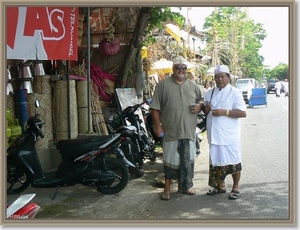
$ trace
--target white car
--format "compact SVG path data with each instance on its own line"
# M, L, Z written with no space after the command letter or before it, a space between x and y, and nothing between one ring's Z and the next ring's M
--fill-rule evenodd
M253 78L245 78L243 79L238 79L235 86L236 88L240 89L241 92L242 90L243 97L245 102L248 103L249 100L252 94L252 89L255 88L256 88L256 80Z

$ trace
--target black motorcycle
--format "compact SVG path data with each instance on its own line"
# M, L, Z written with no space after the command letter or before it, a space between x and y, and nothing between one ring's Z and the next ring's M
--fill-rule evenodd
M62 157L62 161L54 175L44 173L41 168L41 164L36 151L35 145L38 137L44 138L41 128L43 124L40 119L38 114L33 115L27 121L27 127L23 134L12 143L7 150L7 195L22 193L30 185L36 188L51 188L56 187L54 198L60 186L65 187L77 184L82 184L92 186L98 191L104 194L114 194L119 192L127 186L129 179L128 165L135 167L131 162L127 160L123 152L120 147L122 142L127 143L127 140L119 134L96 136L86 138L66 140L60 140L56 146ZM37 99L35 103L36 108L40 107ZM111 156L118 156L118 159Z
M144 160L148 158L150 161L154 162L156 159L155 145L150 139L146 129L142 125L144 122L140 116L136 112L143 104L148 102L141 102L143 103L126 107L121 113L116 110L111 110L107 115L106 122L108 129L110 133L120 133L124 137L128 137L131 141L131 145L122 145L121 147L127 158L137 167L133 168L129 167L129 170L134 173L138 177L144 176Z
M154 132L154 124L153 120L149 106L150 105L152 100L148 98L147 103L142 104L141 107L142 113L145 121L145 125L149 135L149 139L153 141L155 145L159 145L163 146L163 135L162 137L158 137Z

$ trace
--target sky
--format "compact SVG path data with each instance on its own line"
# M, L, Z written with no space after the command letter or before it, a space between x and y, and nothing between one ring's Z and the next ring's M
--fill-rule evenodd
M261 23L266 31L267 37L261 42L262 46L259 51L259 54L265 58L264 63L262 63L272 69L276 66L281 62L288 64L289 62L289 33L288 35L289 18L288 7L248 7L249 18L253 19L256 23ZM196 30L202 31L203 25L206 17L210 15L214 11L214 7L192 7L188 14L191 22L193 26L196 26ZM187 15L186 7L183 7L180 13L186 17Z

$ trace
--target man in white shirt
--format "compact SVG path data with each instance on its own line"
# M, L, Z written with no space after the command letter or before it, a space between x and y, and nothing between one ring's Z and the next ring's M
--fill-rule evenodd
M281 87L282 87L281 83L277 78L276 81L274 88L275 86L276 93L276 97L280 97L280 92L281 94L280 90L281 92Z
M237 200L241 194L239 184L242 167L241 165L242 155L240 129L240 122L239 118L246 117L246 106L241 91L230 85L230 73L228 67L225 65L217 65L215 69L215 77L216 86L205 93L205 106L203 111L207 116L207 135L209 146L209 186L213 187L213 190L208 190L207 195L214 195L224 193L226 193L225 177L229 174L231 174L233 179L233 185L228 199Z
M287 79L285 79L284 85L284 89L285 97L289 96L289 88L288 90L289 86L289 83Z

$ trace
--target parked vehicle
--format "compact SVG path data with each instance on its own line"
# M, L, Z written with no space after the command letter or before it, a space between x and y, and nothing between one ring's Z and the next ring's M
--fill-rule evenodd
M235 87L237 88L242 92L243 96L245 102L248 103L249 100L252 93L252 89L255 88L256 88L256 84L257 84L255 79L253 78L245 78L243 79L237 79Z
M39 137L43 138L42 127L43 124L37 113L27 119L27 126L23 134L12 143L7 150L7 195L22 193L30 185L36 188L50 188L57 187L57 189L61 186L65 187L74 185L78 183L94 187L98 191L105 194L114 194L119 192L125 188L129 180L129 174L127 165L135 167L131 162L126 159L123 152L120 147L123 139L120 134L96 136L85 138L66 140L60 140L56 146L62 157L62 161L54 175L47 174L42 171L41 164L36 151L35 144ZM36 108L40 107L37 99L35 103ZM118 156L119 159L112 157L114 155ZM54 197L58 191L56 190Z
M276 81L275 79L269 79L268 82L267 93L268 95L271 91L274 92L276 91L275 87Z
M151 139L154 144L157 145L159 145L158 144L162 146L163 144L163 136L158 137L154 132L154 124L149 106L150 105L152 100L148 98L147 103L142 104L141 108L145 123L146 128L148 132L149 139Z
M274 92L275 94L276 90L275 88L276 80L274 79L269 79L268 81L267 94L271 93L269 92ZM281 93L284 93L284 81L280 81L281 83Z
M116 109L106 113L106 122L108 129L110 133L119 133L123 136L129 137L131 140L131 145L122 145L121 147L125 154L125 155L136 167L135 169L129 168L130 171L132 171L139 177L144 175L144 160L148 158L151 162L156 160L155 144L150 140L148 131L143 127L144 123L143 119L135 112L139 109L141 109L141 106L148 102L142 102L142 103L126 107L120 114Z
M142 177L144 174L144 165L145 155L141 148L140 144L138 143L139 141L139 135L137 130L135 126L130 125L126 125L128 126L122 126L116 129L115 131L116 133L120 133L122 137L126 137L129 141L126 143L124 142L121 144L121 148L124 153L126 157L135 167L130 167L129 165L129 172L134 174L138 177Z
M22 195L12 203L8 203L6 207L7 208L6 213L6 218L11 219L33 219L36 215L40 209L40 207L37 203L33 202L29 203L33 198L35 196L34 192L33 194L24 194Z

